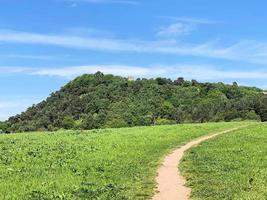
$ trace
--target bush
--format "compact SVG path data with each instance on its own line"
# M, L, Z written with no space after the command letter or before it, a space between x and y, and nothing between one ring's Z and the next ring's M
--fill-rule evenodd
M5 122L0 122L0 134L3 133L7 133L8 131L8 127L9 127L7 123Z
M94 127L94 119L93 115L89 113L89 114L83 116L81 123L81 128L86 130L93 129Z
M75 124L75 122L73 118L69 116L68 116L64 117L64 118L62 122L62 124L63 128L67 129L71 129L74 128Z
M261 120L260 116L255 113L255 111L250 111L248 114L247 112L246 119L251 120L261 121Z
M177 123L173 120L162 118L157 118L156 121L156 125L167 125L174 124Z
M105 126L107 127L114 128L118 128L127 127L128 125L126 121L124 119L120 118L115 118L111 119L109 122L108 120Z

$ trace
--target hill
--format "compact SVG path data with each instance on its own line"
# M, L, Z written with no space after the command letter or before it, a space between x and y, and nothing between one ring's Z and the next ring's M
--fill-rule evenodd
M44 101L27 109L28 110L7 120L8 127L6 130L14 132L32 131L39 130L56 130L61 128L70 129L92 129L110 127L124 127L141 126L159 124L168 124L190 122L208 122L250 120L256 120L267 121L267 99L262 90L252 87L248 87L238 86L236 82L231 85L220 83L200 83L195 80L189 81L179 78L174 81L165 78L147 79L140 79L134 80L122 77L110 75L105 75L98 71L96 74L87 74L79 77L70 82L58 91L52 94Z

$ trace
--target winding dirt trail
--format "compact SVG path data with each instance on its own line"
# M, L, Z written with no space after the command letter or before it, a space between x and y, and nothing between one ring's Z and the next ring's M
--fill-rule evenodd
M186 151L194 146L195 146L206 140L213 138L222 134L231 132L239 129L243 127L238 127L240 128L235 128L216 133L212 135L206 136L204 136L190 142L179 148L167 156L167 158L166 156L162 165L159 169L158 172L158 176L156 179L158 185L157 188L157 192L153 198L151 199L154 200L188 200L190 196L191 190L191 189L185 186L186 181L185 179L181 174L178 168L178 166L185 152Z

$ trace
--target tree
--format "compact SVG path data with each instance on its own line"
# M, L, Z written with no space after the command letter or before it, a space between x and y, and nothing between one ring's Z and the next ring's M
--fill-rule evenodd
M172 84L172 80L171 79L163 78L159 78L161 77L157 78L156 79L156 80L159 85Z
M182 86L185 81L183 77L178 77L180 78L177 78L174 82L175 85Z
M156 121L156 125L168 125L175 124L175 121L173 120L168 119L164 118L157 118Z
M235 87L238 87L238 83L237 82L233 82L233 84L231 84Z
M257 99L257 104L255 106L255 111L257 115L258 113L259 117L260 115L261 121L266 122L267 120L267 96L265 95L262 96L258 98Z
M138 79L130 81L126 78L112 75L105 75L98 71L96 74L88 74L78 77L64 86L58 91L53 93L44 101L31 107L21 114L12 117L7 121L8 129L13 132L22 131L48 130L51 131L62 128L71 129L91 129L107 127L116 127L153 125L157 123L169 123L200 122L242 120L255 120L259 115L262 121L267 121L267 96L263 95L262 90L252 87L245 87L234 84L229 85L221 83L200 83L195 80L187 81L181 77L177 78L174 82L167 78L145 79Z
M195 87L199 86L199 84L197 80L194 79L190 82L192 82L192 86L196 86Z
M94 118L92 114L90 113L87 114L82 117L82 119L81 128L87 130L93 129L95 127L94 122Z
M176 122L177 123L181 123L186 121L186 112L183 110L187 110L186 109L180 106L180 107L174 109L172 115L172 120L173 118Z
M247 113L245 119L259 121L261 120L260 116L255 113L255 111L251 111Z
M0 133L7 133L8 131L9 126L8 125L6 122L1 122L0 120Z
M106 122L106 126L104 127L116 128L127 127L128 125L126 121L122 118L120 116L116 116L118 117L115 117L111 119Z
M75 120L70 116L65 116L62 122L62 127L66 129L71 129L75 127Z

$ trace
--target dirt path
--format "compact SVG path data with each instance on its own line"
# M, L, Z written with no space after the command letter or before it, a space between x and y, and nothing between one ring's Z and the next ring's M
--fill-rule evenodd
M162 165L158 171L158 176L156 179L158 185L157 188L158 193L156 193L152 200L188 200L190 195L191 189L185 186L186 181L184 177L183 178L178 168L178 166L184 154L184 152L196 145L197 145L204 141L215 137L219 135L237 130L241 128L241 127L237 128L236 128L220 132L217 133L212 135L201 137L186 144L173 152L166 157Z

